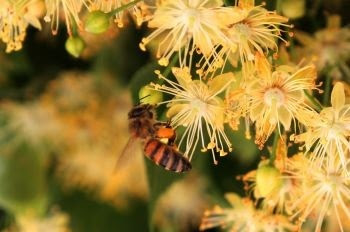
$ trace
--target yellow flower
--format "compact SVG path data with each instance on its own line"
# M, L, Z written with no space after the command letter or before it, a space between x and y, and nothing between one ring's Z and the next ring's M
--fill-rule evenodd
M57 34L59 27L59 23L61 15L62 14L64 18L66 25L68 34L72 36L72 31L75 26L82 30L82 23L79 16L79 12L80 12L83 5L89 10L88 3L91 1L87 0L45 0L46 10L46 14L44 18L45 22L51 22L51 26L52 32L55 36Z
M201 80L193 80L189 72L189 68L173 68L173 73L176 78L178 83L172 81L160 75L158 76L167 82L168 85L153 84L154 88L159 91L170 94L175 97L171 100L162 103L168 103L169 108L167 115L171 120L172 125L176 128L180 126L186 127L184 134L179 143L180 149L184 143L185 151L185 155L191 160L195 149L199 141L199 139L204 151L215 148L219 151L221 156L227 154L224 150L224 145L231 151L231 144L224 131L224 122L225 118L224 111L224 101L218 95L224 91L234 81L234 77L232 73L226 73L215 77L205 82ZM204 140L206 132L211 140L208 145ZM212 151L214 162L217 163L214 154L213 149Z
M350 144L349 140L350 134L350 105L345 103L345 98L344 85L338 81L334 87L331 96L331 107L324 108L319 114L315 113L306 121L305 125L307 129L305 133L295 136L294 137L296 142L305 142L306 152L310 151L313 146L314 146L313 152L322 159L326 156L327 153L332 155L337 154L344 168L346 168L346 163L349 157L348 152L350 148Z
M57 151L58 164L56 172L66 188L80 188L89 191L102 200L119 207L124 207L128 204L129 196L137 197L142 199L146 198L148 193L145 169L143 161L142 147L136 145L130 157L130 162L121 169L115 170L117 156L121 154L124 147L128 140L128 126L125 122L127 113L132 106L129 95L125 92L116 91L109 79L103 77L102 81L97 84L90 76L77 73L66 73L54 80L40 100L40 104L53 106L60 125L61 133L56 133L56 138L63 138L62 150ZM134 170L138 170L138 175L134 175Z
M249 112L251 120L256 123L256 143L262 148L265 142L276 127L277 126L280 132L280 125L282 124L285 130L289 130L292 122L296 118L302 120L307 112L311 111L311 108L304 103L304 94L303 90L311 90L315 88L316 71L314 66L309 65L299 69L289 66L278 66L275 71L271 71L271 66L265 57L260 54L256 55L256 69L258 78L251 80L250 86L248 88L248 92L250 99L250 108Z
M160 58L159 63L167 67L170 57L176 52L180 52L180 67L186 66L188 55L192 56L195 51L202 53L204 57L208 57L215 51L214 48L219 44L228 39L222 30L226 28L236 17L233 8L221 7L223 1L205 0L165 0L157 8L152 18L148 23L148 27L156 29L150 35L142 39L140 46L141 50L145 50L145 46L151 41L157 38L160 40L158 45L157 54L157 58ZM181 51L182 47L185 50Z
M190 228L194 228L199 224L203 212L208 206L210 199L207 191L209 186L205 178L191 171L191 173L183 179L171 185L158 201L154 213L154 221L157 225L159 231L165 231L171 227L174 231L190 231Z
M331 70L332 76L340 77L341 72L347 73L350 71L346 63L350 57L350 29L346 27L341 28L341 20L339 16L335 15L331 15L328 19L327 27L326 28L316 32L313 36L301 31L297 31L295 34L295 38L304 46L298 50L297 50L301 58L309 57L314 61L316 65L318 70L321 71L327 68L331 68L334 70Z
M350 196L350 178L344 170L336 155L331 154L324 159L321 159L313 154L308 158L302 154L298 154L287 160L287 169L285 178L289 179L294 182L296 186L291 191L290 209L294 212L293 218L298 216L300 221L301 227L307 218L312 217L316 214L317 221L315 229L316 232L321 231L321 229L323 222L328 215L335 215L340 228L342 228L342 222L339 217L340 212L343 211L348 218L345 220L350 220L350 212L349 208Z
M35 27L40 30L41 26L40 22L38 19L41 13L41 7L40 2L34 0L16 1L4 0L0 0L0 37L3 42L7 44L6 52L18 51L22 48L22 44L25 38L26 34L26 30L29 24Z
M14 133L16 134L10 142L8 141L4 147L9 147L16 148L23 139L40 148L50 148L47 146L42 146L43 144L48 145L59 145L61 141L57 135L62 128L56 116L52 107L47 105L44 106L38 103L18 104L11 102L0 104L1 114L7 116L8 120L7 124L3 126L0 132L0 138L3 139Z
M263 175L260 174L260 178L263 180L258 181L258 171L262 167L267 165L269 161L265 160L261 161L259 165L258 170L253 170L244 175L242 179L245 185L245 189L250 193L253 192L255 200L256 198L262 209L269 212L273 212L291 214L291 210L289 208L290 197L290 193L295 187L293 181L289 178L284 178L286 165L287 156L287 152L288 148L285 142L285 138L280 138L276 150L276 159L274 162L274 166L273 168L266 166L270 169L263 169ZM261 189L265 190L271 190L266 194L262 194Z
M227 58L235 67L238 61L245 63L249 61L254 61L255 53L258 52L262 54L271 50L278 50L277 39L281 40L288 44L288 42L282 38L281 33L286 31L280 27L293 27L287 24L288 20L287 18L279 15L274 11L269 11L261 6L254 6L254 1L240 0L237 7L237 15L240 15L240 18L228 26L226 33L229 39L227 44L224 44L215 60L216 64L215 65L219 67L225 65Z
M30 212L25 213L16 217L16 226L11 227L8 232L39 232L43 231L62 232L70 232L69 223L69 216L65 213L60 211L56 208L51 208L48 216L42 217L38 215L34 214Z
M258 231L260 232L283 231L294 231L296 228L285 216L277 214L271 214L262 210L255 209L253 202L246 198L241 198L237 195L233 193L225 194L227 200L230 204L231 208L222 208L219 206L217 206L213 209L205 212L200 226L200 230L204 230L216 227L229 228L229 231L241 231L254 232Z

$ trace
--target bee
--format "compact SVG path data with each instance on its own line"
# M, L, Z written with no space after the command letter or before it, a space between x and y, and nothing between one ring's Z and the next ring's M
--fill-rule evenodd
M130 149L134 147L134 141L141 140L144 144L144 155L156 164L163 167L164 169L175 172L182 172L189 171L192 167L189 161L182 153L178 151L175 144L176 134L175 130L170 125L170 123L156 121L155 106L150 104L141 104L132 108L128 115L129 125L129 129L131 136L118 162L119 163L125 157L130 156L129 148ZM167 143L163 142L162 140L167 140Z

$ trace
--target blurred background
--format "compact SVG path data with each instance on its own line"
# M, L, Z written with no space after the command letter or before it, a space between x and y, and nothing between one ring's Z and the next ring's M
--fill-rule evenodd
M153 54L141 51L138 46L142 37L148 33L146 26L137 27L131 17L125 17L125 25L122 29L114 25L102 35L81 34L87 45L81 57L77 60L64 49L67 36L63 23L57 36L52 36L50 26L42 21L43 29L39 31L32 27L28 28L26 40L21 51L6 54L3 42L0 46L0 231L108 232L113 231L197 231L203 211L217 203L225 204L223 196L227 192L234 192L243 195L244 191L240 176L257 167L260 157L267 154L267 150L259 151L253 141L245 139L243 129L236 132L229 132L234 149L233 153L220 158L216 167L208 154L197 154L192 162L193 170L187 174L174 174L165 171L144 158L141 148L135 148L131 163L122 170L114 170L115 163L129 137L127 125L127 113L138 101L138 92L141 87L156 79L155 68L164 71L163 67L158 66ZM342 39L327 29L327 19L332 15L339 15L342 27L346 27L350 20L350 0L323 1L319 0L281 0L278 5L276 1L267 1L267 9L275 9L290 18L295 30L306 32L314 45L319 42L322 48L330 44L334 46L325 51L316 49L295 34L289 52L296 63L307 55L321 56L316 52L323 52L331 61L340 51L337 43L350 38L348 33ZM349 72L347 59L334 75ZM160 108L159 117L165 119L164 112ZM324 44L324 37L333 42ZM319 71L322 79L322 63ZM320 35L316 33L321 30L326 30ZM229 6L235 1L226 1Z

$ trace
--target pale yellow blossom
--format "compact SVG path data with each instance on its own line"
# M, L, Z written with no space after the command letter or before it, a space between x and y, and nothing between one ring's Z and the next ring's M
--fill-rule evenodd
M167 115L171 120L172 125L176 128L181 126L186 128L184 133L178 145L180 149L184 146L184 155L191 160L198 143L202 145L202 150L212 149L213 158L215 163L214 149L219 152L222 156L231 150L231 143L224 130L225 116L224 101L218 95L223 92L234 80L234 75L231 73L226 73L215 77L205 82L201 79L193 79L187 68L173 68L173 73L176 77L177 83L160 75L158 76L167 83L165 84L153 84L154 88L159 91L172 95L174 98L164 103L169 103L168 108ZM205 141L205 133L209 136L210 142Z
M300 58L308 58L314 61L319 72L324 71L335 78L339 79L343 76L340 74L344 73L348 74L350 70L346 63L350 58L350 29L347 27L341 27L341 21L340 16L336 15L329 15L328 20L327 27L321 30L317 31L314 35L310 35L304 32L300 31L296 31L295 37L302 45L302 47L296 49L296 52Z
M44 20L51 23L52 34L56 35L58 31L61 18L63 18L65 22L68 34L72 36L73 30L82 29L82 22L80 18L79 14L83 6L87 9L89 9L90 0L45 0L46 13Z
M304 90L311 90L316 88L315 84L316 72L314 65L309 65L301 68L283 65L277 67L275 71L273 71L271 66L267 59L260 54L256 54L256 66L257 78L250 81L250 85L248 88L248 92L250 99L250 108L249 112L250 118L255 123L256 133L256 143L262 148L265 142L277 126L280 133L282 124L285 130L289 130L292 122L296 119L302 120L309 111L313 110L304 103Z
M223 31L228 25L236 20L237 15L234 9L229 7L221 7L223 1L203 0L205 1L195 0L167 0L162 2L158 6L153 16L148 23L148 27L156 29L151 34L144 38L140 44L141 49L144 50L146 45L153 40L159 39L157 52L157 56L161 65L167 66L170 58L175 52L179 52L180 56L180 67L186 66L187 62L192 62L188 56L192 57L193 53L197 51L207 58L212 55L215 51L216 46L228 39Z
M200 227L200 230L204 230L216 227L220 227L229 231L236 232L234 231L261 232L269 232L274 231L278 232L289 231L294 231L297 227L284 216L280 214L271 214L262 210L255 209L253 202L247 198L241 198L237 195L233 193L228 193L230 194L226 194L226 199L230 204L230 208L223 208L219 206L215 206L215 208L211 210L207 210L204 214Z
M334 87L331 96L331 107L324 108L319 114L315 113L310 116L305 123L306 131L307 132L294 136L296 142L305 142L306 152L310 151L313 147L313 152L323 160L327 154L338 155L343 167L346 168L346 163L349 158L348 153L350 146L349 138L350 136L350 105L345 103L345 98L344 85L339 81Z
M41 14L42 6L41 2L36 0L24 0L20 1L8 0L0 0L0 38L6 45L6 52L18 51L22 48L22 44L26 36L26 31L29 24L36 28L40 30L41 28L41 24L38 18Z
M343 223L339 216L342 211L346 216L346 220L350 220L350 212L349 208L350 196L350 177L344 170L339 158L334 154L330 154L325 159L321 159L313 154L307 157L302 154L298 154L288 159L285 178L291 180L295 184L290 193L291 197L290 202L290 208L293 212L293 218L299 218L299 223L300 227L310 217L316 216L316 225L314 231L319 232L321 230L323 223L329 215L335 215L339 227L342 228Z
M287 44L289 43L282 37L281 33L286 32L284 28L289 28L293 26L287 24L288 20L287 18L279 15L274 11L267 11L262 5L254 6L254 1L240 0L235 8L237 12L236 14L241 17L236 17L237 20L230 24L225 32L229 38L228 43L224 44L222 48L215 58L211 65L204 65L204 68L212 71L225 65L228 59L232 65L237 66L238 62L245 63L254 61L256 52L262 53L267 53L272 50L277 51L278 49L278 40L281 40Z

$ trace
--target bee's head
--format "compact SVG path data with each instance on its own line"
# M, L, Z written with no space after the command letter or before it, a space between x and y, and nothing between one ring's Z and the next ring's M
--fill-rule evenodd
M154 117L154 105L148 104L141 104L132 108L132 109L128 114L129 119L134 118L143 117L151 119L155 118Z

